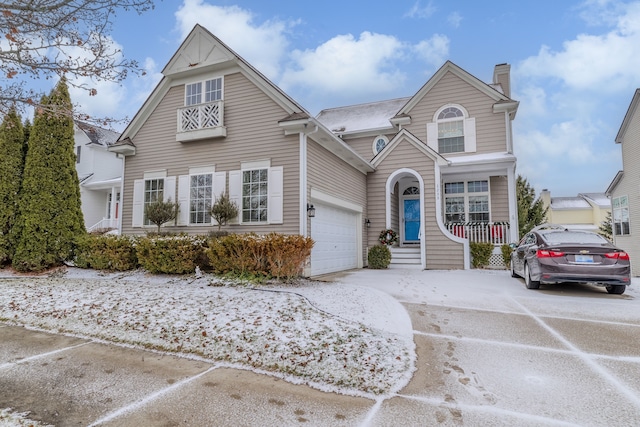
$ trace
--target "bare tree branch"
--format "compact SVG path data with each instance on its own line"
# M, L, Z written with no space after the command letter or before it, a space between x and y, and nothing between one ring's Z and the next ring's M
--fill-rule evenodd
M154 0L16 0L12 1L0 1L0 114L5 115L12 106L23 110L25 106L38 107L43 94L28 88L27 83L47 79L67 77L68 85L85 90L91 95L97 95L96 88L76 81L76 79L121 83L131 71L136 74L145 74L136 61L124 58L120 49L110 36L117 11L134 11L139 14L154 8Z

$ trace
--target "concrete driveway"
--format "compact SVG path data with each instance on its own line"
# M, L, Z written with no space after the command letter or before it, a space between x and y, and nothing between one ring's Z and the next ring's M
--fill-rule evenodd
M405 269L378 271L361 270L344 274L334 280L384 291L401 302L411 317L417 353L417 371L407 386L397 394L374 400L327 393L257 373L228 368L220 364L174 357L84 339L32 331L0 324L0 409L10 407L19 412L30 411L30 419L57 426L103 425L108 426L267 426L298 425L339 426L457 426L461 425L522 426L637 426L640 422L640 295L633 287L621 296L608 295L605 290L587 285L556 285L532 291L503 271L426 271Z

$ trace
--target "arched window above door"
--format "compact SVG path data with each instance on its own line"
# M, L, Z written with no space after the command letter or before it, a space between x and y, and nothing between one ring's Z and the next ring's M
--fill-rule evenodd
M419 188L414 186L410 187L408 187L408 188L404 190L403 195L415 195L420 194Z

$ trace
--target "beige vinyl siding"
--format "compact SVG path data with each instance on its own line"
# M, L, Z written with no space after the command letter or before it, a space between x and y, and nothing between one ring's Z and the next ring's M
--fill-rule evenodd
M264 233L274 231L293 234L299 232L299 141L296 135L286 136L277 123L288 114L239 72L224 76L224 125L227 129L227 137L182 143L176 141L177 109L184 105L184 85L172 87L133 139L137 154L126 158L122 224L124 233L143 233L145 229L132 227L133 180L142 178L145 171L167 169L167 176L187 175L190 167L215 165L215 172L226 172L226 192L229 184L229 171L240 169L242 161L270 160L271 167L284 166L284 188L283 225L230 225L226 228L232 232L250 232ZM214 230L217 226L199 226L167 227L170 231L202 234Z
M632 267L632 276L640 276L640 108L636 108L627 128L621 145L624 175L612 194L611 199L626 195L628 198L629 210L630 234L623 236L614 236L614 243L621 248L629 253Z
M495 222L509 222L509 210L508 187L507 176L491 176L490 181L491 221Z
M492 105L496 102L484 93L470 85L449 71L418 103L409 113L411 117L411 124L405 128L423 141L427 141L426 124L432 122L434 114L438 109L447 104L459 104L465 108L471 118L475 118L476 126L476 153L466 153L470 154L478 154L494 152L507 152L507 143L504 113L492 113ZM464 153L445 154L445 157L464 155Z
M367 160L372 160L375 156L373 149L373 143L377 136L371 136L351 138L345 138L344 141L358 153L362 157ZM394 134L380 134L386 136L390 140L393 138Z
M361 206L363 210L363 222L367 215L367 198L366 175L345 162L309 137L307 148L308 153L307 168L307 189L309 195L312 188L342 200ZM308 224L309 235L311 235L312 220ZM367 231L363 223L363 237ZM366 252L363 247L362 253L366 256Z
M406 141L401 141L378 167L376 171L368 176L369 214L372 223L367 238L368 246L377 245L380 231L385 228L385 188L388 177L397 170L403 168L410 168L420 174L424 180L426 265L426 269L464 269L463 245L452 241L443 234L437 224L436 217L436 209L439 209L436 202L435 164L433 160L426 156L412 144ZM399 226L397 215L398 210L396 201L395 208L392 206L392 212L397 212L393 218L392 227L397 231ZM391 196L397 200L398 190Z

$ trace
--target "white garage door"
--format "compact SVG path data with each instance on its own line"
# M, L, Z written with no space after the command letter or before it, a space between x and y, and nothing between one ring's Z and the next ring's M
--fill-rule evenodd
M311 236L315 243L311 255L311 276L355 268L358 266L358 253L357 240L358 214L350 211L314 202L316 210L316 216L311 219Z

